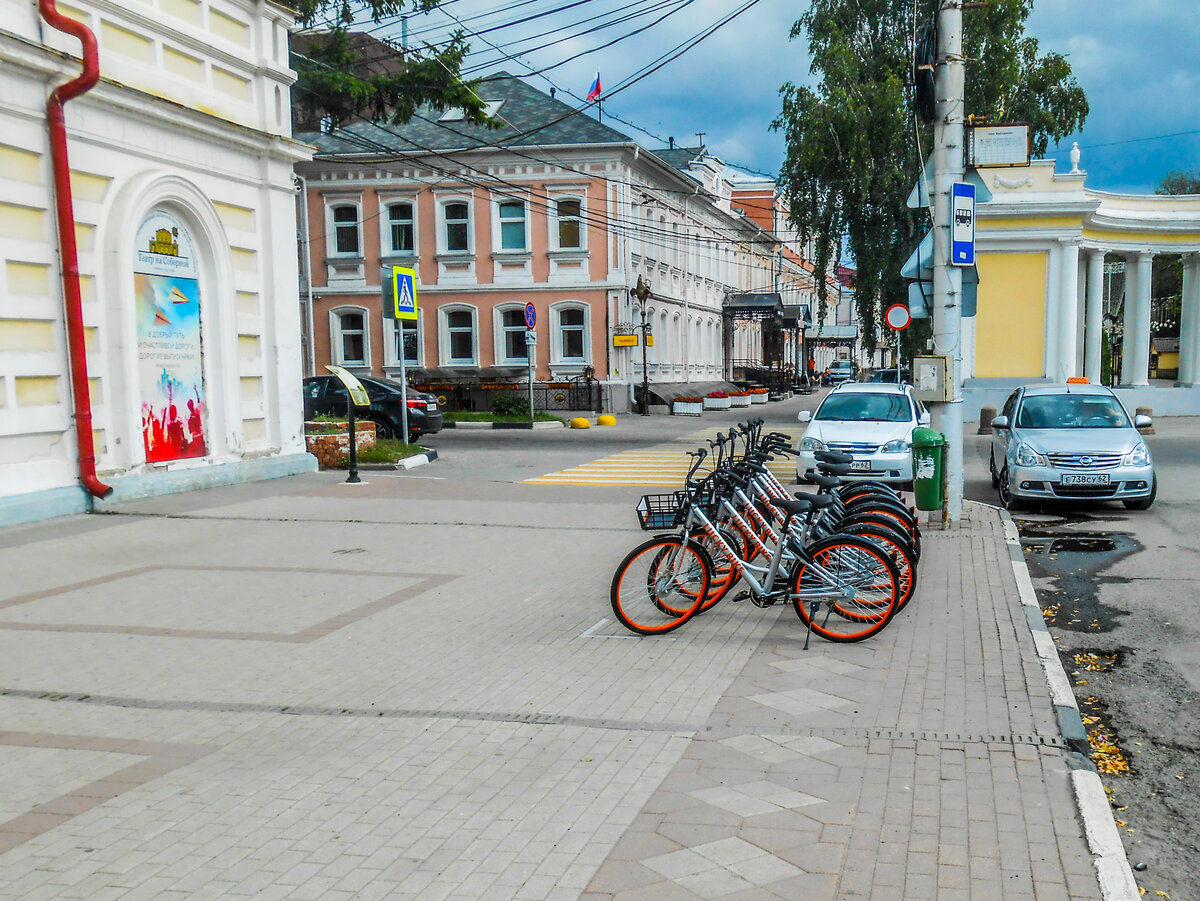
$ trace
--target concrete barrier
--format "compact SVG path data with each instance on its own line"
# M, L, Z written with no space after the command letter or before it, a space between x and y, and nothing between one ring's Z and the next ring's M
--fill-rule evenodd
M996 408L991 406L983 406L980 410L977 434L989 434L992 432L991 423L997 414Z

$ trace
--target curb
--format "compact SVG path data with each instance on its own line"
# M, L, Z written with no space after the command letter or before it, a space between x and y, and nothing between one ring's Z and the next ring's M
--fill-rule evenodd
M1139 891L1113 818L1110 805L1099 776L1091 765L1086 731L1068 678L1039 606L1020 542L1018 530L1009 512L999 508L1020 599L1051 694L1060 731L1074 754L1068 754L1071 781L1103 897L1107 901L1139 901Z
M419 454L399 460L394 464L377 463L359 464L357 468L360 472L365 471L384 471L407 470L428 464L438 459L438 452L432 449Z
M532 423L517 422L479 421L462 421L456 422L452 421L443 423L443 429L494 429L517 430L534 430L564 428L566 423L559 422L539 421Z

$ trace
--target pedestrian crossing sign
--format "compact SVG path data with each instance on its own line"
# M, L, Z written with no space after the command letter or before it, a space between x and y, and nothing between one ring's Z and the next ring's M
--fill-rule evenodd
M418 320L417 292L415 281L415 270L411 268L399 267L392 267L392 308L393 318L400 320Z

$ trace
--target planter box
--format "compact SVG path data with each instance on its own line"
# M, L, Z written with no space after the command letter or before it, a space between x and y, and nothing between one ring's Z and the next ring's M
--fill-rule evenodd
M751 403L750 396L746 395L744 396L734 396L729 398L730 406L735 408L744 407L749 407Z
M672 413L675 415L680 415L701 416L703 408L703 402L685 402L675 401L672 405Z
M330 434L305 434L306 450L316 457L321 468L340 467L349 454L349 441L348 422L305 422L306 430L311 429L335 428L341 430ZM376 446L376 423L369 420L356 420L355 427L356 449L360 451Z
M751 404L764 404L768 402L768 394L765 393L761 394L755 394L749 395L749 397Z
M703 400L703 410L725 410L729 409L731 405L729 397L719 398L705 397Z

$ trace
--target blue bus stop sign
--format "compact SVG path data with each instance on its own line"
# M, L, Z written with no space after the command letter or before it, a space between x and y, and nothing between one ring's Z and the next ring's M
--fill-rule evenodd
M952 185L951 234L951 264L957 266L973 266L975 262L975 212L976 190L974 184L957 182Z

